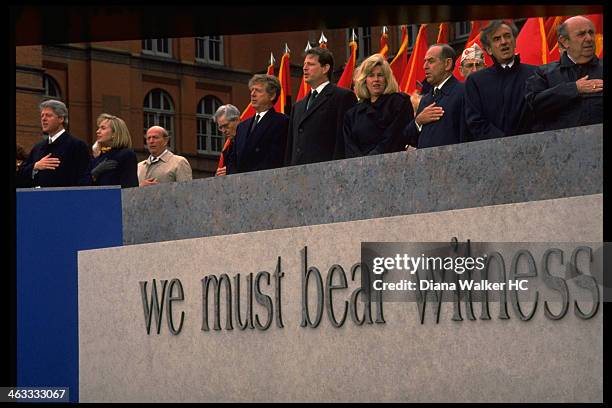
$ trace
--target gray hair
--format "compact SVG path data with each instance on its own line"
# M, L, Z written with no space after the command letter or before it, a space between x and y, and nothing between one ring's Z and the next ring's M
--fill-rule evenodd
M231 104L227 104L219 107L214 114L213 118L215 123L216 123L221 116L225 116L228 121L239 120L240 116L240 112L237 107Z
M493 34L500 26L505 25L509 27L512 33L514 39L516 39L518 35L518 29L516 25L511 21L497 20L493 20L485 27L481 30L480 39L484 48L490 48L491 44L489 40L489 36Z
M249 81L248 85L249 89L256 83L260 83L265 85L266 92L270 97L274 92L275 96L272 102L274 105L281 95L281 85L279 80L275 76L264 74L255 74Z
M39 106L39 110L41 111L46 108L50 108L58 117L64 117L64 127L68 126L68 111L66 106L63 102L52 99L41 102Z

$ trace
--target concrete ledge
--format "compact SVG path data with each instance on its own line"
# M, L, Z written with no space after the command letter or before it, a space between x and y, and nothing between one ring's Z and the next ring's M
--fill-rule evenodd
M603 125L589 126L420 150L285 168L141 188L123 189L122 194L124 244L136 244L300 226L393 216L603 193Z

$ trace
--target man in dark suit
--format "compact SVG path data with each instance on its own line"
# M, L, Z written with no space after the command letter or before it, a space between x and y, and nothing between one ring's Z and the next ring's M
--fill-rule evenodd
M279 81L275 76L259 74L253 76L248 84L250 92L251 104L256 111L256 115L240 123L236 129L235 144L234 148L229 151L230 157L228 162L233 164L227 167L227 174L231 174L252 171L276 168L283 165L289 119L286 115L276 112L273 107L281 93L281 86Z
M567 20L557 28L559 45L567 51L561 54L560 60L541 66L536 70L536 74L527 80L527 91L526 100L534 115L534 120L531 128L533 132L588 125L603 122L603 90L604 86L602 61L595 55L596 41L595 27L592 21L582 16L575 16Z
M287 147L285 158L285 165L296 165L326 161L345 158L344 149L343 124L344 114L357 103L356 97L351 90L338 87L330 82L334 63L332 53L325 48L316 48L307 50L303 68L304 80L312 89L309 95L295 104L292 109L290 120Z
M64 103L56 100L48 100L40 103L41 121L42 132L49 136L34 146L27 161L20 168L19 173L20 177L31 177L33 186L48 187L63 187L88 185L92 182L89 173L90 151L86 143L70 135L65 129L68 123L68 112Z
M494 61L494 65L490 67L469 75L465 84L465 106L466 122L473 140L480 140L504 137L528 132L530 127L530 119L525 101L525 84L527 79L535 73L536 66L521 63L519 55L515 55L516 41L518 30L513 23L500 20L493 20L481 31L480 38L484 48Z
M464 106L464 84L458 81L452 74L456 55L452 47L446 44L434 44L426 51L424 66L427 84L430 84L430 91L421 98L416 116L408 125L405 130L409 143L420 148L439 146L467 141L467 129L465 125Z

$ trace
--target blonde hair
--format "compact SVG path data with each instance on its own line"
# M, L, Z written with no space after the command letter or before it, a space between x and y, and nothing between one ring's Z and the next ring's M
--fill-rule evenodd
M111 147L115 149L127 148L131 148L132 146L131 136L124 120L116 116L105 113L103 113L98 116L97 121L97 125L98 127L103 120L108 120L112 133Z
M383 94L388 94L398 92L399 88L398 84L392 73L390 66L386 60L379 54L374 54L363 61L357 69L354 75L354 86L355 92L359 100L370 99L371 96L366 85L366 77L372 72L375 67L380 66L385 78L386 86Z

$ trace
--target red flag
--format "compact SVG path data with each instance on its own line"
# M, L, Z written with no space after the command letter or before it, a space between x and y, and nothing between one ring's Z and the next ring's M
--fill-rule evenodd
M240 117L240 121L246 120L247 119L255 115L256 111L255 110L252 106L250 102L249 103L245 109L242 113ZM274 60L272 52L270 58L270 63L267 70L267 75L274 75Z
M520 55L521 63L536 65L541 65L547 63L549 53L544 25L544 19L541 17L535 17L533 18L528 18L517 37L515 53Z
M547 18L544 24L544 28L546 33L546 37L547 43L549 50L553 50L554 47L557 43L557 27L564 21L569 17L555 16L557 17L551 17Z
M385 60L387 59L387 55L389 50L388 43L388 37L387 30L386 26L383 26L383 28L380 40L380 50L378 54L382 55Z
M353 74L356 62L357 44L354 38L349 44L351 54L347 62L341 77L340 78L337 83L337 86L342 88L351 89L351 85L353 80Z
M225 166L224 159L225 152L226 152L232 139L228 138L227 138L224 144L221 155L220 156L217 170Z
M297 102L302 99L310 92L310 88L308 84L306 83L305 82L304 77L303 75L301 81L295 101ZM308 41L306 47L304 51L307 52L308 50L312 48L309 41Z
M554 47L549 51L548 56L548 63L554 62L559 60L560 59L560 55L558 45L558 43L555 43Z
M491 57L487 54L481 42L480 37L480 31L488 24L488 20L482 20L480 21L472 21L472 29L465 46L464 45L464 49L471 47L475 42L483 50L484 58L484 63L485 67L493 66L493 61ZM453 74L458 80L463 81L466 79L460 73L461 58L460 57L456 59L455 66Z
M443 44L449 43L448 42L449 34L448 23L441 23L439 27L439 31L436 43Z
M590 15L586 15L585 17L591 20L595 27L595 41L596 49L595 53L600 59L603 55L603 14L592 14Z
M401 91L408 94L412 94L417 88L417 80L422 80L425 75L423 66L424 64L424 58L428 48L427 37L427 24L421 24L413 48L412 52L409 59L407 68L403 76L400 87Z
M285 113L289 111L290 103L288 106L288 99L291 95L290 76L290 52L286 44L285 46L285 52L282 57L280 66L279 70L279 74L278 78L281 84L281 94L278 99L275 105L275 110L278 112Z
M402 32L402 38L400 47L397 53L394 58L390 64L393 74L398 84L400 84L407 67L407 55L408 43L407 28L404 24L401 28Z

